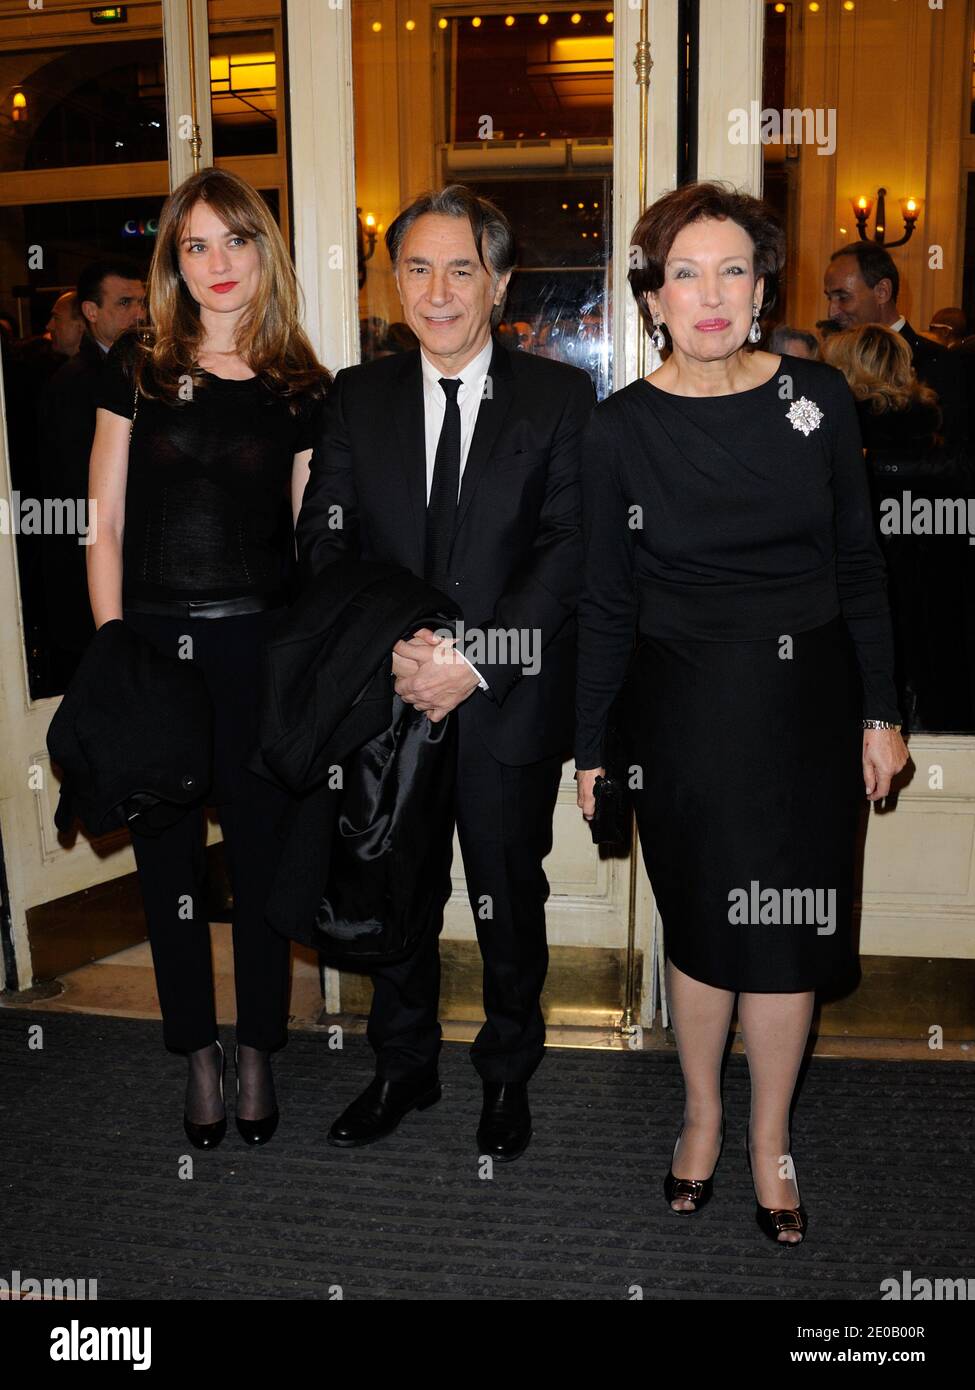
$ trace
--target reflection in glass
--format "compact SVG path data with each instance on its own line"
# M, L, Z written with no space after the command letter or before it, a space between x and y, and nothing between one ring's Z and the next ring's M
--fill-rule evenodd
M86 451L93 435L94 414L81 365L86 354L97 362L89 334L51 338L52 310L67 311L66 295L74 291L87 265L105 260L131 269L132 276L144 278L152 252L163 195L153 197L71 201L0 208L0 268L4 290L15 293L15 333L2 341L7 433L12 485L22 499L46 499L69 524L70 513L87 493ZM84 552L73 535L21 532L17 539L29 680L32 698L61 694L87 638ZM46 254L36 268L25 266L24 247L41 246Z
M813 350L845 373L858 405L878 542L885 557L894 631L898 700L907 728L920 732L975 732L975 548L964 530L925 531L912 525L912 506L924 514L966 513L975 489L975 381L972 327L975 198L971 199L961 302L951 303L953 268L928 258L939 227L955 221L947 188L955 184L956 170L943 168L945 107L920 96L918 106L891 107L877 100L878 83L907 91L916 68L923 70L947 35L897 7L858 26L852 2L836 12L835 71L828 75L822 65L823 33L812 7L778 1L766 4L762 109L776 114L808 107L825 115L842 91L834 151L828 151L795 134L763 144L763 192L783 219L787 234L787 281L780 288L771 351L807 353L810 333ZM914 200L920 233L905 245L902 240L906 199ZM861 238L854 208L875 202ZM875 195L886 188L886 215L881 214ZM958 81L958 97L967 107L969 94ZM834 72L855 74L849 88ZM834 262L832 253L854 247Z
M461 182L497 204L513 223L519 255L498 336L510 347L554 357L589 370L601 399L613 389L608 271L611 254L613 38L612 12L604 6L545 12L524 4L480 16L437 9L426 33L404 27L394 36L376 30L362 11L353 11L357 189L359 212L360 346L363 359L416 346L401 317L382 234L400 207L425 188ZM391 149L388 116L393 100L399 104L399 150ZM419 72L430 74L425 83L412 80Z
M65 48L1 52L0 57L10 104L0 125L0 171L120 164L167 159L162 38L157 37L101 43L73 44Z
M277 118L278 114L278 67L272 30L262 30L230 35L216 34L210 38L210 67L214 155L218 158L245 155L273 154L278 152Z

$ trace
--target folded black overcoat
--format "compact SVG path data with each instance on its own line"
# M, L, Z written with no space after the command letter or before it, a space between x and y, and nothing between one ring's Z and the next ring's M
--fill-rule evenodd
M213 706L203 676L193 663L164 655L120 619L103 624L91 639L48 729L47 744L52 761L62 769L63 779L54 823L60 831L67 831L77 816L92 837L120 827L154 835L178 820L190 806L200 804L211 784Z
M268 638L263 654L259 750L248 766L275 779L297 796L278 827L280 864L265 912L278 932L319 950L330 963L364 968L407 957L440 909L437 877L429 871L451 830L454 802L456 729L453 714L436 724L395 695L391 667L391 647L420 628L451 624L462 614L451 600L401 566L343 560L326 568L311 581Z

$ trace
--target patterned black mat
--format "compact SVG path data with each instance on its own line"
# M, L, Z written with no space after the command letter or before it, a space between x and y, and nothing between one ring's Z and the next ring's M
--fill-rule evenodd
M364 1037L347 1037L343 1051L330 1050L326 1035L296 1034L274 1064L283 1121L267 1148L247 1149L230 1121L224 1144L208 1155L190 1148L180 1122L186 1062L163 1049L158 1024L101 1017L0 1009L0 1105L2 1220L0 1276L97 1278L99 1299L328 1299L339 1286L345 1299L598 1300L653 1299L879 1299L883 1279L972 1277L975 1242L975 1068L961 1064L813 1060L804 1077L792 1140L811 1232L800 1249L776 1249L757 1229L743 1146L749 1088L744 1058L730 1058L725 1086L727 1135L710 1206L691 1218L671 1214L660 1190L682 1114L680 1074L673 1054L550 1050L531 1087L535 1137L523 1158L481 1177L474 1138L481 1087L462 1045L446 1045L442 1060L443 1100L375 1146L347 1153L325 1145L328 1124L371 1078L373 1058ZM29 1027L43 1025L43 1049L29 1048ZM232 1089L232 1034L225 1032L229 1093Z

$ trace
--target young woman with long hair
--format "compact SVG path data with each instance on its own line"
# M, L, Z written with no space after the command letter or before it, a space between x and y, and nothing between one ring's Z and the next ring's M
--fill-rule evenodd
M149 334L127 334L114 348L102 376L88 491L97 505L98 533L87 554L90 599L96 626L121 619L163 652L195 661L206 680L214 708L214 769L208 803L218 807L234 901L233 940L237 1017L237 1127L247 1143L269 1140L279 1119L269 1058L287 1039L289 944L265 923L264 905L276 868L274 825L288 805L285 793L244 766L257 741L257 686L261 645L287 599L288 573L294 559L293 520L307 477L315 419L331 379L300 326L299 287L284 241L262 197L240 177L212 167L192 176L171 194L163 208L148 283ZM225 1135L223 1048L218 1040L205 893L204 807L200 804L158 837L132 836L168 1049L189 1055L184 1124L187 1136L199 1148L213 1148Z

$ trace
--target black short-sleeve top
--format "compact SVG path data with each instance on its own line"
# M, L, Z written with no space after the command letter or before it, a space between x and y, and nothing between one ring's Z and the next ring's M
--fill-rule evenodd
M172 404L140 394L136 409L132 344L121 341L107 358L96 389L96 406L135 421L130 440L123 543L123 607L129 599L214 599L280 593L294 545L289 496L294 455L312 446L322 398L302 395L296 412L259 377L235 381L203 372L203 385L187 384L186 398Z

